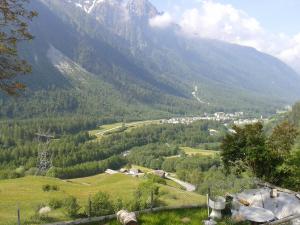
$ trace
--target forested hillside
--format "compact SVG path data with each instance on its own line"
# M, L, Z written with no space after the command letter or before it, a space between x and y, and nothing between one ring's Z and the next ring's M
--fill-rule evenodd
M223 126L209 122L199 122L189 126L181 125L152 125L144 126L131 130L105 136L99 140L89 134L84 130L93 129L102 122L87 118L77 119L70 118L58 121L53 120L43 121L37 121L1 122L0 155L0 169L2 178L15 178L26 174L31 175L37 174L65 178L83 177L103 172L108 168L119 168L129 162L121 156L124 152L129 151L135 147L142 147L151 144L156 144L158 149L167 144L170 147L162 148L161 152L157 152L159 161L162 156L177 155L180 150L167 152L177 146L196 146L203 143L220 141L220 136L211 136L209 132L209 128L220 129L224 129ZM45 150L48 155L48 160L52 162L44 172L39 170L41 159L39 154ZM37 140L39 132L46 130L53 139L48 144ZM148 153L153 160L153 152L149 151Z
M112 4L108 1L98 1L91 13L87 13L75 4L76 0L36 0L29 6L39 12L39 15L29 26L36 39L21 48L22 56L32 64L33 74L19 78L28 86L27 91L18 98L1 96L0 105L0 117L5 118L19 117L28 118L43 116L80 115L99 116L116 118L129 117L137 119L153 117L160 118L172 115L195 114L207 111L247 111L269 113L279 107L296 99L300 96L299 86L300 78L292 69L277 59L247 47L243 47L213 40L198 39L194 40L187 39L178 34L178 26L174 25L165 30L155 29L149 25L149 19L159 15L159 11L147 0L125 1L121 4ZM124 10L128 15L128 20L121 20Z

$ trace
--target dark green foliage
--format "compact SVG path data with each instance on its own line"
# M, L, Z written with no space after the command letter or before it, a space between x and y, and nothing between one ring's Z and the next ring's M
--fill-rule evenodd
M141 210L144 209L148 209L152 207L155 207L159 205L158 199L159 195L159 187L157 184L150 180L148 180L140 184L136 192L135 191L134 201L131 206L131 208L135 211Z
M181 150L177 147L172 147L165 144L164 145L154 144L150 144L145 146L137 147L133 148L130 153L128 157L128 159L130 163L139 165L153 169L161 169L162 165L164 161L164 157L177 155L181 153Z
M295 150L277 170L280 175L281 175L280 180L283 184L284 186L289 187L299 192L300 190L300 150L298 149L299 150Z
M294 124L297 126L299 126L300 124L300 102L298 102L295 104L294 105L291 112L290 112L288 116L289 116L289 120Z
M263 131L263 126L260 122L255 124L247 125L244 127L233 127L236 133L232 134L228 134L223 141L221 148L223 150L221 154L225 167L228 170L238 162L242 161L245 162L246 166L252 169L256 176L260 177L269 176L271 172L272 168L272 160L270 157L270 153L266 147L266 139L265 135Z
M179 124L170 124L150 125L135 129L127 133L123 136L115 136L122 140L121 138L124 138L128 140L135 139L138 144L139 142L141 146L142 145L153 143L169 144L185 146L195 147L203 143L217 142L222 140L222 135L225 134L226 128L222 124L215 122L199 121L189 125ZM210 136L209 129L213 129L220 130L220 135L214 136Z
M107 193L101 192L96 193L91 199L91 207L90 216L100 216L109 215L114 213L114 204ZM90 207L88 206L85 208L87 209ZM88 211L86 209L87 213L88 215ZM118 207L121 207L119 204Z
M223 196L227 194L228 193L238 193L244 190L248 189L255 188L255 180L253 176L249 171L241 173L238 175L234 173L226 174L222 169L222 167L216 168L218 167L212 167L211 169L204 173L202 173L201 182L197 183L198 184L197 189L198 192L204 195L208 193L208 189L210 189L212 195L217 196Z
M244 171L245 168L250 168L253 173L257 177L275 184L285 186L289 188L297 190L297 186L291 185L293 179L296 185L298 181L298 171L294 169L300 164L293 159L297 158L297 152L296 154L291 151L298 133L297 128L288 122L283 122L274 128L271 135L268 138L264 133L262 124L259 123L245 126L246 127L233 127L236 133L227 135L224 140L221 147L223 150L221 154L224 165L227 172L233 167L239 166L238 174Z
M119 198L118 197L114 203L113 208L114 208L114 212L116 212L116 213L125 208L125 205L122 199Z
M54 209L58 209L62 207L63 205L63 201L59 199L53 198L52 197L49 201L49 203L48 203L51 208Z
M5 169L3 170L1 170L0 173L0 179L12 179L17 178L19 177L19 173L18 175L15 170Z
M286 121L280 124L273 129L273 131L271 135L268 139L268 148L270 148L272 152L278 156L278 158L284 159L288 157L291 149L295 143L295 140L299 133L296 127L290 123Z
M146 178L153 183L155 183L165 185L167 184L166 179L162 178L157 175L153 174L148 174L147 173Z
M118 169L125 165L126 165L127 161L122 157L118 156L113 156L111 157L98 162L89 162L63 168L55 167L51 168L46 175L63 179L67 179L83 177L89 176L105 172L106 169Z
M53 176L56 174L61 177L67 178L63 173L67 171L73 177L80 171L85 171L84 174L92 175L98 172L102 172L109 166L115 167L123 164L125 160L118 158L112 158L102 163L96 163L93 161L100 161L121 153L126 150L124 146L119 144L117 140L112 139L108 137L103 143L91 142L94 137L89 136L88 132L78 132L81 130L91 129L96 128L97 122L96 120L84 118L66 118L65 120L61 119L36 120L32 120L9 122L3 122L0 124L2 133L0 140L0 178L16 178L24 175L23 171L15 171L16 168L23 164L25 170L31 170L25 173L31 175L37 175L37 170L33 167L36 167L38 158L39 143L35 140L36 134L39 130L49 130L57 139L51 141L48 148L51 151L54 168L48 171L48 175ZM81 165L88 162L92 162L89 164ZM80 163L77 167L73 167ZM67 167L72 167L68 170Z
M77 216L78 216L78 212L80 208L80 207L77 200L74 196L71 196L67 197L64 201L63 207L65 211L65 212L69 217L73 217L73 218Z
M54 185L46 184L42 186L42 190L45 192L54 191L59 191L59 187L56 185Z
M45 130L55 137L50 142L47 147L51 155L53 166L46 175L65 179L70 178L82 177L104 172L107 168L114 169L118 169L128 163L123 157L117 156L131 149L128 158L129 162L149 167L155 169L161 169L166 157L177 155L182 155L182 151L175 145L192 146L197 146L203 143L220 141L221 136L210 136L208 130L211 128L219 130L223 132L225 127L214 122L197 122L190 125L184 125L180 124L174 125L169 124L149 125L141 127L128 131L120 132L103 137L97 141L84 130L95 129L98 124L101 125L105 120L97 120L92 118L82 117L72 117L68 118L47 119L43 120L38 119L9 121L0 123L2 134L0 138L0 178L15 178L27 175L44 175L38 173L37 167L38 163L38 152L41 147L36 140L36 133ZM184 159L180 164L192 165L193 161L185 163ZM170 171L177 171L173 167ZM21 166L23 166L16 171L15 169ZM209 159L207 165L211 164ZM201 162L204 166L206 162Z

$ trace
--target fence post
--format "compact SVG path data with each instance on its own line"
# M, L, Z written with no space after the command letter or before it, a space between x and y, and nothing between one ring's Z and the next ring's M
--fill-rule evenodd
M210 217L210 213L209 200L211 196L211 190L212 189L208 188L207 200L207 204L208 216L208 220Z
M21 225L21 221L20 212L20 208L18 203L17 208L17 213L18 221L18 225Z
M91 195L89 195L88 204L88 208L89 206L88 211L88 216L89 220L91 217L91 213L92 209L91 211L92 206L91 203L92 205L91 199Z
M210 217L210 213L209 204L209 194L207 194L207 206L208 218Z
M153 189L151 192L151 213L153 210L153 200L154 196L153 195Z

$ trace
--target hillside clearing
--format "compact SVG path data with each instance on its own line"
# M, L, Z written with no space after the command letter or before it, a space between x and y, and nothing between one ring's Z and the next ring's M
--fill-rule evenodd
M188 155L195 155L210 156L214 156L220 153L219 151L207 150L200 149L188 147L181 147L182 150Z
M91 136L92 135L95 135L98 139L107 134L111 132L116 132L124 126L127 130L128 131L129 131L134 128L136 128L140 126L152 124L157 124L161 121L159 120L148 120L146 121L142 121L126 123L118 123L103 125L98 128L100 129L93 130L89 132Z
M101 174L96 176L69 180L63 180L46 177L28 177L11 180L0 180L0 225L12 224L16 222L16 213L17 205L20 205L22 221L28 220L30 224L34 224L29 218L33 216L38 205L43 204L48 204L49 200L54 198L59 199L64 199L66 196L71 195L75 196L78 200L81 206L85 206L89 196L101 191L109 193L112 199L120 198L129 201L132 199L134 193L138 186L142 182L142 178L136 178L120 174L111 175ZM160 201L165 205L172 206L194 204L202 204L205 200L204 196L193 193L189 193L175 187L160 185L160 193L161 191ZM63 212L62 210L54 210L48 216L55 221L60 221L71 220ZM41 187L46 184L55 185L59 187L59 191L44 192Z

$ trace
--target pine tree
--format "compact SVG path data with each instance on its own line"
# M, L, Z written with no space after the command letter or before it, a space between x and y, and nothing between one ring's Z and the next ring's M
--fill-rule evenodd
M28 29L28 21L32 20L33 17L37 16L37 12L26 9L25 5L30 0L1 0L0 3L0 89L8 94L13 95L18 94L18 91L24 89L25 85L19 82L15 81L15 77L20 74L26 74L30 72L31 68L26 61L21 59L18 52L17 45L20 41L25 41L33 39L33 37L30 33Z

